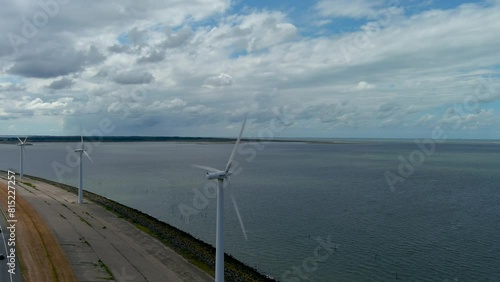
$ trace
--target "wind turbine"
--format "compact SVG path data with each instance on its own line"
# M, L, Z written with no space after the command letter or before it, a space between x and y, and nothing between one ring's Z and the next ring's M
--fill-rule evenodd
M24 147L26 146L30 146L34 145L31 143L27 143L26 141L28 137L25 137L24 141L22 141L18 136L17 138L20 143L16 145L19 146L20 146L20 178L23 178L24 172Z
M240 141L246 122L246 117L242 125L239 135L226 166L225 170L220 170L206 166L194 165L193 166L207 171L206 176L207 180L217 180L218 184L217 189L217 210L216 233L216 261L215 282L224 282L224 205L223 207L224 199L224 182L226 179L226 187L228 186L229 178L232 174L231 168L235 153ZM231 189L230 195L241 227L246 240L247 238L245 230L234 195Z
M83 202L83 155L84 153L87 157L91 162L92 160L88 154L85 149L83 138L83 133L81 133L81 146L75 150L74 151L78 153L79 153L79 181L78 200L78 204L82 204Z

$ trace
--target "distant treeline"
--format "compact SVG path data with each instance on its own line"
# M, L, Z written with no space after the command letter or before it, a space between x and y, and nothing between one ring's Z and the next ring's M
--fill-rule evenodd
M213 143L220 142L234 142L237 138L207 137L191 137L169 136L83 136L83 140L86 142L194 142L192 143L201 142ZM318 140L284 139L258 138L242 138L241 141L246 142L296 142L305 143L328 144L352 144L361 143L360 141L356 141ZM26 142L30 143L51 142L80 142L81 138L80 136L38 136L29 136ZM16 144L20 141L14 136L0 136L0 144ZM22 137L21 140L24 140L25 136Z
M159 136L84 136L84 141L87 142L215 142L232 142L236 140L236 138L205 137L199 137ZM33 143L46 142L80 142L82 136L29 136L27 140L28 143L35 142ZM242 138L242 141L247 142L295 142L318 143L332 144L345 143L349 142L327 141L315 141L297 140L289 139L291 140L270 139L248 138ZM18 137L4 136L0 138L0 144L12 144L19 143ZM21 138L21 140L24 140L24 136Z
M235 140L230 138L221 138L199 137L181 137L175 136L171 137L153 136L84 136L84 141L89 142L170 142L227 142ZM82 138L79 136L29 136L26 142L79 142ZM19 143L18 137L12 137L0 137L0 143ZM24 137L20 139L24 140Z

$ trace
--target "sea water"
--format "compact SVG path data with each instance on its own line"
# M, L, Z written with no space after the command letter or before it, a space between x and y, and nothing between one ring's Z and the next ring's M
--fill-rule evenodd
M357 140L340 144L286 142L244 145L236 156L235 172L225 193L226 238L225 251L249 265L282 281L453 281L500 281L500 172L499 144L494 142L448 142L436 144L433 151L424 152L412 142L398 141ZM92 162L84 158L84 188L142 211L181 229L206 242L215 245L215 183L206 181L204 171L194 168L192 163L224 169L233 145L228 143L202 143L139 142L135 143L88 143ZM26 148L25 173L78 186L77 156L72 153L76 143L38 143ZM19 146L0 145L0 169L19 170ZM229 195L229 189L233 190L246 229L248 241L243 235ZM386 179L387 174L393 176L391 186Z

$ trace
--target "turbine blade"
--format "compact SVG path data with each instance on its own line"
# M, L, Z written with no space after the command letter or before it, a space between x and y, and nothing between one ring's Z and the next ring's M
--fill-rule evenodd
M22 145L23 142L18 136L17 138Z
M226 173L230 171L229 170L232 164L236 150L240 142L242 134L244 130L245 125L247 120L247 118L245 117L237 140L231 154L225 170Z
M83 152L92 163L93 161L89 155L86 151L83 151Z
M81 138L82 150L83 148L83 131L82 126L80 121L80 128Z
M239 210L234 194L233 189L229 189L231 190L230 193L231 200L235 209L238 219L241 228L245 239L247 242L248 240L246 232L241 215L240 214Z
M25 143L28 137L26 136L23 142L24 143Z
M211 167L199 165L193 164L192 166L196 168L197 168L210 172L217 172L220 170Z

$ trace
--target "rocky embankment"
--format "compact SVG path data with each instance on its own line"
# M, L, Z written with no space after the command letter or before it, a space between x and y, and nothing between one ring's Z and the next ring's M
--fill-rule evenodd
M159 240L167 246L184 257L192 263L197 266L213 275L215 267L215 248L212 246L194 237L189 234L140 211L126 206L114 201L91 192L85 191L85 198L100 205L119 216L122 217ZM277 281L269 277L260 273L255 269L246 265L225 253L225 280L238 282L241 281ZM48 183L77 195L77 188L64 184L29 175L30 178Z

